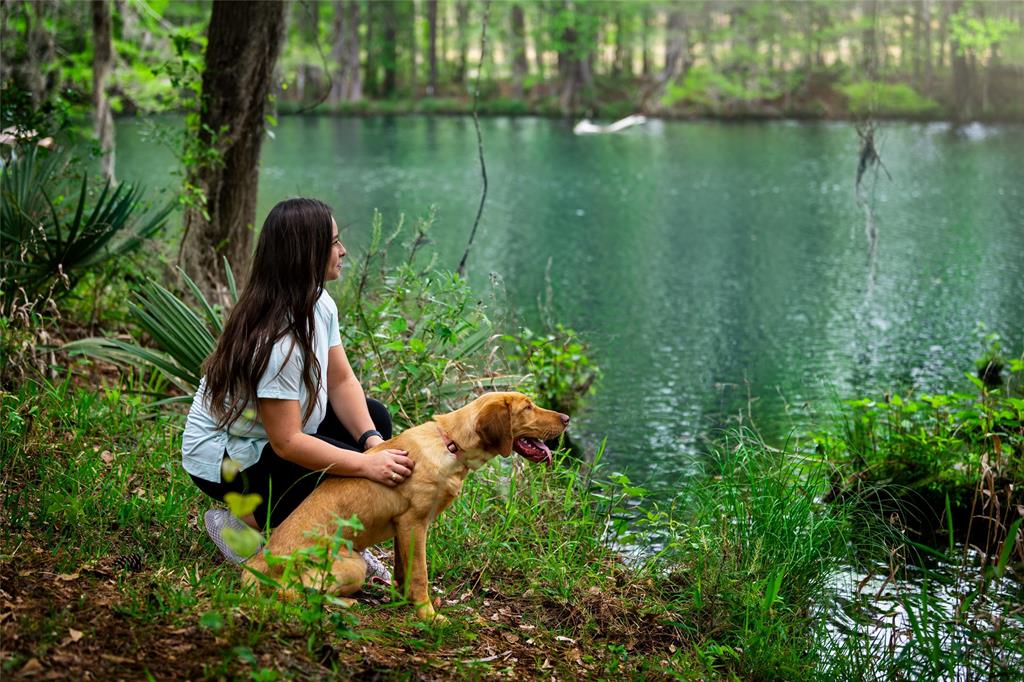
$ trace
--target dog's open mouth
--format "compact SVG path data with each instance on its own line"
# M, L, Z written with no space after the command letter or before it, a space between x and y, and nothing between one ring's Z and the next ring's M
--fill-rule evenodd
M544 442L536 438L528 437L515 438L513 445L513 450L522 456L535 463L544 462L550 465L552 461L552 455L550 450Z

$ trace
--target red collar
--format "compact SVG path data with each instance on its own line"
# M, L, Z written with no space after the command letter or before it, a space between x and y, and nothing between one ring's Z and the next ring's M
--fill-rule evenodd
M439 424L437 426L438 430L447 450L453 454L458 460L463 451L459 445L451 439L448 436Z

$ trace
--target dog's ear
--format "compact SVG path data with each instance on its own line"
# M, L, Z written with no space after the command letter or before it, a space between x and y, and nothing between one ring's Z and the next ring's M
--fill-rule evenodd
M482 450L507 456L511 455L513 442L512 436L510 408L506 400L490 400L478 412L475 428L480 439Z

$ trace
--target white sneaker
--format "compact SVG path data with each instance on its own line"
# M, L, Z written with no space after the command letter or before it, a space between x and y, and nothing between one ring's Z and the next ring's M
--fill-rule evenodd
M392 575L390 570L386 567L384 563L367 549L362 551L361 555L367 566L366 578L369 583L376 579L383 582L385 586L390 586L392 581Z
M227 544L222 535L222 531L227 527L241 532L249 528L246 524L236 517L229 510L219 509L210 509L204 515L204 524L206 532L227 561L236 564L241 564L251 557L242 557ZM257 551L262 548L260 545Z

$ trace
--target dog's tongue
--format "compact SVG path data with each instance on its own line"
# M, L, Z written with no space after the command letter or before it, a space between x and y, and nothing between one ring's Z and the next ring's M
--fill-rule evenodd
M550 449L546 446L544 442L536 438L524 437L515 439L513 446L513 450L522 456L535 463L544 462L550 465L552 461L552 455Z

